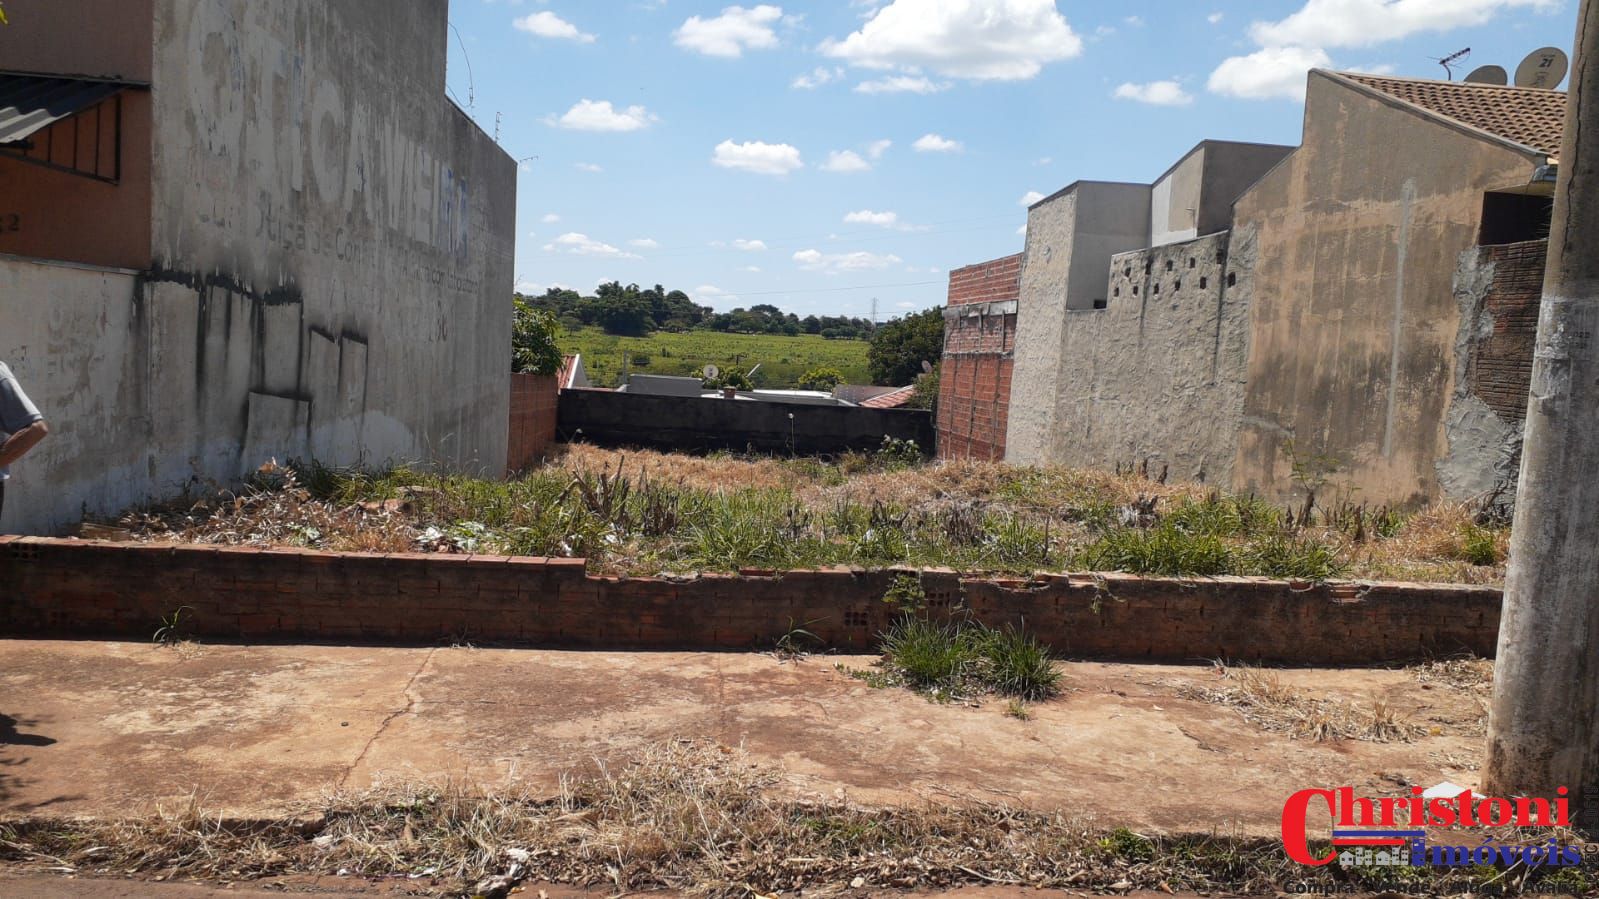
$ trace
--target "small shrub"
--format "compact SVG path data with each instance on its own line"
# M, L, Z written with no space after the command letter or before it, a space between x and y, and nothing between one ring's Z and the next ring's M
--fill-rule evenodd
M883 597L883 602L890 604L903 612L920 612L926 608L927 597L919 577L912 574L901 574L896 576L892 584Z
M1494 566L1503 560L1498 544L1498 537L1495 532L1474 523L1468 523L1461 528L1457 557L1473 565L1482 566Z
M950 625L941 625L908 615L901 618L882 638L882 650L886 661L912 686L925 689L954 688L967 671L973 660L970 648L957 627Z
M915 441L895 438L890 435L884 435L882 443L873 453L873 462L883 469L892 471L917 466L923 461L922 451Z
M976 635L977 649L985 663L981 676L988 687L999 693L1027 700L1036 700L1055 696L1059 692L1060 674L1051 661L1049 649L1031 635L1007 626L1004 630L980 629Z
M1323 581L1337 576L1346 570L1347 566L1339 557L1335 548L1313 538L1276 533L1252 542L1240 554L1240 573L1272 577Z
M1076 564L1086 570L1181 576L1211 576L1229 573L1234 567L1234 552L1222 539L1210 534L1192 534L1165 522L1152 529L1120 528L1110 530L1080 553Z

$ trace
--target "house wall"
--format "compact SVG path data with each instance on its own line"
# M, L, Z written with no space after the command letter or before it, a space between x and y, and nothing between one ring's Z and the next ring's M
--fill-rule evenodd
M1225 484L1230 478L1243 385L1247 309L1232 300L1226 285L1228 233L1113 256L1109 268L1110 298L1105 310L1067 310L1063 325L1063 358L1049 458L1074 465L1104 468L1148 462L1151 473L1167 469L1172 478Z
M1206 146L1202 144L1193 150L1152 185L1152 196L1149 246L1155 247L1191 239L1200 234L1198 218L1203 191L1206 156Z
M1065 360L1064 327L1067 310L1092 310L1095 300L1106 299L1109 291L1106 277L1111 256L1146 245L1150 211L1150 189L1147 185L1080 182L1030 207L1021 276L1014 368L1006 437L1006 460L1023 465L1072 461L1053 457L1057 402Z
M1220 141L1207 141L1204 145L1204 189L1198 212L1198 234L1206 235L1230 229L1233 225L1233 206L1238 197L1297 148L1290 146Z
M1332 483L1377 503L1420 503L1442 495L1436 461L1446 454L1445 417L1455 379L1455 346L1460 319L1453 283L1460 254L1475 243L1484 191L1526 181L1532 172L1532 156L1355 89L1325 73L1313 72L1309 79L1303 147L1246 192L1236 203L1232 255L1239 283L1230 299L1250 308L1249 357L1240 442L1233 473L1234 487L1276 499L1296 493L1289 448L1302 459L1322 458L1337 462ZM1258 241L1252 262L1246 262L1238 241Z
M101 171L114 172L115 135L119 135L121 176L117 184L50 169L0 154L0 253L123 268L146 268L151 261L151 93L144 89L129 89L93 108L34 134L31 139L41 148L50 148L57 161L70 160L69 146L81 150L79 165L88 166L96 151L93 132L100 128Z
M1455 353L1457 371L1445 425L1448 452L1435 464L1440 484L1447 497L1462 499L1498 489L1506 499L1514 493L1519 470L1522 431L1527 407L1547 251L1545 239L1474 248L1461 254L1454 286L1460 317Z
M939 458L1004 459L1007 415L1012 378L1022 255L1015 255L951 271L945 312L945 339L941 367L937 421Z
M70 2L26 2L11 6L0 67L9 71L147 81L151 80L154 0L74 0Z
M557 400L559 389L555 375L511 374L510 417L507 472L513 474L529 471L541 463L548 454L555 441L557 429Z
M31 358L27 386L60 435L47 441L7 505L7 529L43 533L190 485L231 482L271 457L314 456L332 464L407 459L496 476L506 470L515 164L444 97L446 0L248 3L243 0L156 0L154 11L151 264L135 278L60 276L61 268L9 261L2 276L40 301L0 306L0 359Z

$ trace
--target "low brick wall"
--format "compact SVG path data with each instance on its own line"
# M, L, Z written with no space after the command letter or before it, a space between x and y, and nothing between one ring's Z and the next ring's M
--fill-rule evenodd
M571 648L736 650L767 647L791 628L802 627L835 648L866 650L900 612L881 600L897 572L842 569L662 579L587 576L583 560L428 554L369 554L241 547L128 544L6 536L0 540L0 636L149 639L165 617L182 605L189 634L219 640L429 643L451 639ZM931 616L969 613L988 625L1022 624L1068 657L1172 661L1220 659L1308 664L1383 664L1467 652L1489 657L1495 648L1501 594L1492 588L1405 584L1333 585L1297 590L1282 582L1242 577L1187 581L1119 575L1059 575L1030 580L977 580L937 570L921 573Z

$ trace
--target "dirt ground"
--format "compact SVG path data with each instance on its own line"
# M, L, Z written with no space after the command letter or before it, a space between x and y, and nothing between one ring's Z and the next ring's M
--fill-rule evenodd
M660 741L690 737L746 747L753 759L780 767L793 796L844 797L866 805L988 800L1076 815L1141 831L1274 835L1285 796L1304 787L1349 785L1369 795L1447 780L1474 786L1481 743L1479 700L1467 690L1422 682L1405 670L1283 671L1282 682L1361 703L1382 701L1427 732L1413 742L1311 741L1263 731L1230 708L1180 696L1183 687L1225 685L1213 667L1065 662L1066 695L1030 706L1027 721L1009 716L1006 701L941 705L900 689L873 689L835 666L868 667L872 658L819 656L788 662L768 655L202 645L171 648L131 643L0 641L0 816L107 816L143 813L195 799L208 811L229 817L281 816L311 807L326 791L399 781L459 779L491 786L514 783L554 792L563 773Z

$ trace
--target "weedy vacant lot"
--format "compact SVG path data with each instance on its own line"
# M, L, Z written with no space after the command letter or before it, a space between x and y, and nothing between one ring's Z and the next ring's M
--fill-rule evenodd
M868 344L865 340L829 339L814 335L793 336L725 333L708 331L659 332L643 337L623 337L609 334L593 326L563 333L558 340L565 353L581 353L589 376L597 386L617 386L622 378L624 353L629 357L627 370L636 373L687 376L699 376L709 363L725 371L747 372L758 364L762 367L755 377L757 387L795 388L803 374L818 368L833 368L843 375L845 383L870 384L867 361Z
M592 570L632 574L850 564L864 567L945 566L969 572L1119 571L1185 576L1248 574L1308 580L1348 577L1486 583L1503 580L1507 526L1466 505L1438 505L1413 514L1342 503L1305 512L1192 484L1163 484L1138 475L1064 469L1033 469L972 462L924 464L907 444L829 461L617 452L576 445L546 468L507 482L438 475L406 467L339 471L310 463L265 468L249 487L130 513L119 522L142 540L302 546L339 550L499 553L588 558Z

